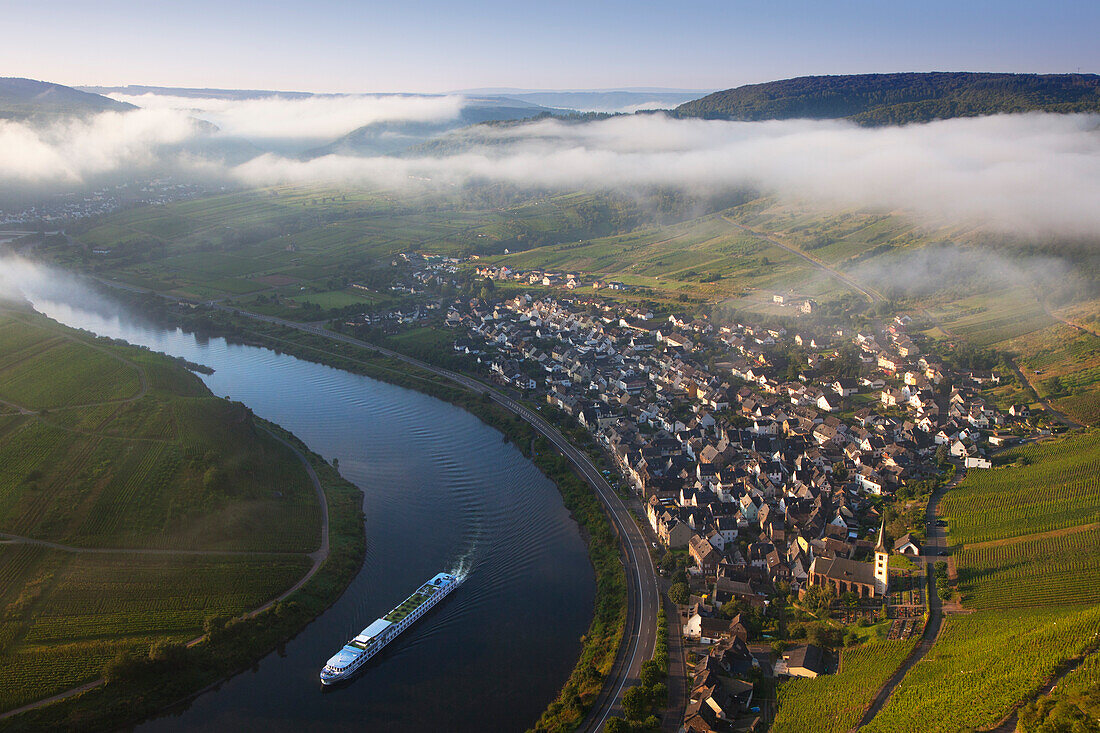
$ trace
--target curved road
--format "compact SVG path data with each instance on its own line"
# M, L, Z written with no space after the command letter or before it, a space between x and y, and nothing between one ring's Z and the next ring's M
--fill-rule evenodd
M503 393L473 378L438 367L398 352L316 326L251 312L208 300L205 305L225 312L284 327L365 349L417 367L478 393L486 394L495 402L527 422L556 447L592 487L604 505L620 540L623 562L627 575L627 613L626 624L616 659L600 694L579 730L587 733L601 730L608 717L621 712L621 698L628 682L638 682L641 664L652 657L656 639L657 617L660 600L655 571L646 540L626 506L585 454L576 448L555 428L538 415ZM155 291L102 278L94 278L105 285L136 293L151 293L173 301L177 299Z
M296 330L365 349L417 367L478 393L487 395L496 403L527 422L554 445L592 487L605 507L620 540L623 562L627 575L627 617L623 636L616 659L600 694L579 730L595 732L601 730L608 717L621 713L621 699L628 682L639 681L641 665L652 657L656 639L657 617L660 601L655 572L645 537L635 522L626 505L587 456L538 414L505 394L471 377L438 367L392 350L316 326L250 312L210 302L211 307L238 315Z

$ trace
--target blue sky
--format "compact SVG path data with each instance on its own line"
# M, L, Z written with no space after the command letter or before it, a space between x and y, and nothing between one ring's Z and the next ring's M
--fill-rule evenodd
M196 0L186 3L157 0L53 0L35 3L0 0L5 39L0 48L0 75L33 77L70 84L137 84L353 92L439 92L474 87L591 88L650 86L708 89L808 74L943 70L1100 73L1100 2L841 1L837 2L624 2L620 1L464 2L441 0L380 3L346 0L259 2Z

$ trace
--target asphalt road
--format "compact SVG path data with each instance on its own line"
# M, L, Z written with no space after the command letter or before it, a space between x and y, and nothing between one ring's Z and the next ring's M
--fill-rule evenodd
M527 422L558 449L595 491L607 510L620 541L622 558L627 577L628 598L626 626L615 662L605 681L603 689L579 730L592 733L601 730L608 717L621 713L622 693L639 680L641 664L652 658L655 644L660 595L657 586L657 575L650 556L646 539L630 514L627 506L585 454L577 448L554 427L535 412L503 393L471 377L438 367L389 349L309 324L304 324L211 303L212 307L257 320L278 325L360 347L412 365L452 381L475 392L486 394L495 402Z

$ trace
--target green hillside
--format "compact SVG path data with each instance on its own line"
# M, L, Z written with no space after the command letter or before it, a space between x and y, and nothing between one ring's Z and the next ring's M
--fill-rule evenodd
M59 116L77 116L106 111L124 111L136 108L132 105L117 101L101 95L78 90L64 85L22 78L0 78L0 119L45 118Z
M313 485L296 454L259 427L246 407L213 396L196 377L167 357L89 337L26 310L5 307L0 310L0 674L0 712L101 676L105 664L123 652L144 654L157 642L181 642L201 635L207 617L234 617L271 601L305 574L320 540L320 510Z
M963 605L974 613L947 616L944 628L927 656L907 674L885 706L864 731L899 733L989 729L1016 705L1030 699L1072 659L1089 654L1076 680L1095 667L1095 654L1100 645L1100 556L1096 552L1100 513L1096 489L1100 439L1096 432L1087 432L1053 442L1017 449L1007 457L1021 460L1019 465L971 473L945 497L942 510L950 525L949 541L959 546L954 558Z
M679 116L752 121L801 118L820 119L847 119L869 126L900 124L950 118L1033 111L1066 113L1100 111L1100 76L1089 74L1032 74L932 72L802 77L744 86L717 92L677 107L673 113Z

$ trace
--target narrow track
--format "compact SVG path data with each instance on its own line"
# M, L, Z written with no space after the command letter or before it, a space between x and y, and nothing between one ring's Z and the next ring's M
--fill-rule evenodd
M878 691L858 723L851 731L856 731L868 724L888 702L894 691L908 673L928 652L932 648L942 629L943 615L943 604L936 591L934 574L926 572L927 584L926 593L929 603L930 615L920 641L903 663ZM950 482L933 492L926 507L925 517L928 529L928 536L925 543L924 565L926 566L939 557L939 552L947 548L944 530L936 525L939 501L946 492L956 486L966 476L966 469L960 464L956 464L957 472Z
M746 227L734 221L727 216L723 215L723 220L739 230L767 242L796 256L835 278L862 295L872 304L883 299L882 295L872 289L863 287L847 275L798 249L784 243L767 234Z
M320 546L315 552L308 554L312 561L311 568L297 583L276 597L259 607L242 615L246 618L257 616L302 588L316 573L327 558L330 552L329 529L329 515L326 498L318 476L312 465L296 446L264 427L259 427L293 452L303 464L312 483L321 507L322 524ZM90 548L79 548L0 533L0 538L7 542L19 542L38 545L71 552L146 554L169 555L203 555L268 557L277 556L301 556L302 553L280 553L205 551L190 551ZM106 682L102 677L82 685L34 702L0 713L0 721L95 689ZM187 646L195 646L206 637L200 636L187 641Z

